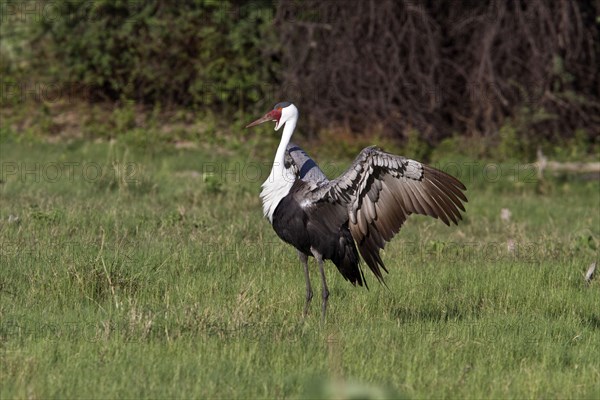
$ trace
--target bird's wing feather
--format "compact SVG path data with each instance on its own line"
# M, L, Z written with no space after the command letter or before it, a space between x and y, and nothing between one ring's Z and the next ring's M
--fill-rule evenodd
M379 280L383 282L382 269L387 272L379 253L398 231L410 214L420 214L438 218L448 225L452 222L456 223L462 218L460 212L465 210L463 204L467 199L463 192L467 189L459 180L443 172L413 160L383 152L375 147L369 147L362 150L348 170L335 180L329 181L312 192L313 201L325 201L339 203L347 208L350 230L364 260Z
M297 178L307 182L320 183L328 181L327 177L310 156L302 149L298 146L292 143L289 143L286 150L286 158L285 156L286 168L288 163L294 166L294 172Z

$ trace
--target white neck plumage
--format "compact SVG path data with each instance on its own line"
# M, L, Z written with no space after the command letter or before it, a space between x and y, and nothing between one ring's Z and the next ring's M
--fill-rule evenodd
M294 131L297 121L297 114L291 117L285 123L280 143L278 147L270 174L268 178L263 184L260 196L263 203L263 211L265 216L273 223L273 214L279 203L289 192L295 180L295 175L291 169L285 169L285 153Z
M282 137L275 156L273 168L274 170L278 166L285 169L284 165L285 153L294 131L297 121L297 117L293 117L284 124L283 130Z

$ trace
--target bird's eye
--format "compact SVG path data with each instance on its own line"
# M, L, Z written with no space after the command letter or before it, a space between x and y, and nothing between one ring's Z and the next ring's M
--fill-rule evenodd
M282 107L278 107L278 110L281 111L282 109Z

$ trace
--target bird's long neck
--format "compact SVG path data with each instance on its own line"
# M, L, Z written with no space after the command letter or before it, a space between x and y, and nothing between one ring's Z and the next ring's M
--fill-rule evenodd
M261 198L263 202L263 211L265 216L273 223L273 215L279 203L289 192L295 180L293 173L285 169L285 154L289 143L297 122L297 116L288 120L285 124L281 140L276 153L270 175L262 185Z
M272 174L277 171L283 171L285 167L284 165L285 153L294 131L297 121L297 116L287 121L283 128L283 132L280 143L277 149L272 169Z

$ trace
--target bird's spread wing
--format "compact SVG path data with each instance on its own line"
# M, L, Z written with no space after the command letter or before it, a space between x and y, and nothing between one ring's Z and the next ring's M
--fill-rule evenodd
M347 207L349 220L349 228L363 258L380 281L384 281L380 268L387 272L379 253L385 245L399 230L409 214L421 214L438 218L448 225L462 219L460 210L465 211L463 204L467 199L463 192L466 188L459 180L443 172L413 160L383 152L375 147L369 147L362 150L349 169L337 179L328 182L313 193L314 198L325 201L341 203Z

